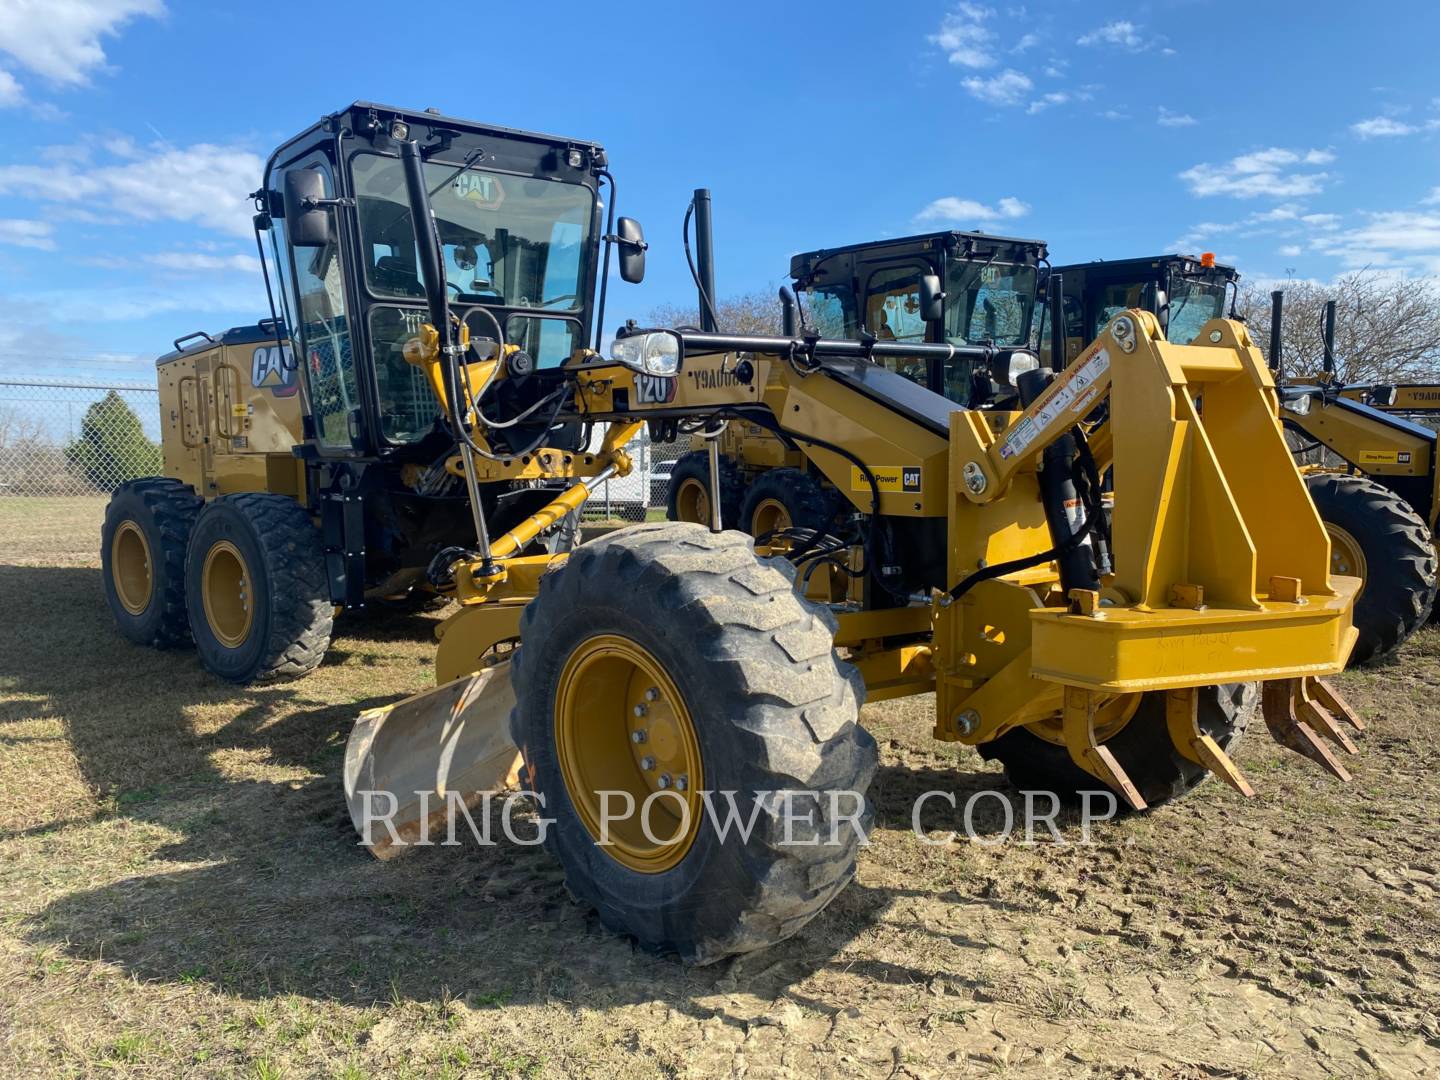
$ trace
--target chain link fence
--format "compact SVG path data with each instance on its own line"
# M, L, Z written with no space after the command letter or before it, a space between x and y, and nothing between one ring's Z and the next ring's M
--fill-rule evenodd
M77 496L105 494L127 480L162 472L158 392L152 384L0 379L0 496Z
M630 475L605 481L585 505L582 515L586 522L615 522L632 523L664 519L671 471L677 460L691 449L689 437L683 436L671 443L652 443L645 429L624 447L634 464Z
M106 494L128 479L162 473L158 395L155 387L138 383L0 379L0 496L77 496ZM640 522L664 517L671 467L691 447L687 437L668 444L652 443L644 430L625 447L635 465L630 475L605 482L584 507L587 522Z

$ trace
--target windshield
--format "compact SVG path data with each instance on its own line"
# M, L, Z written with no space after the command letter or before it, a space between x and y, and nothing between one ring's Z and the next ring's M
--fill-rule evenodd
M948 341L955 345L974 345L988 342L1010 346L1023 344L1028 337L1030 315L1036 291L1036 273L1034 267L995 263L959 262L948 265L945 285L946 297L945 329Z
M460 169L454 164L427 162L423 168L444 253L445 274L451 301L560 312L579 312L595 198L588 187L551 180L494 173L475 168ZM423 298L402 164L398 159L360 153L352 161L367 285L380 297Z
M1195 340L1204 324L1223 315L1226 288L1224 284L1193 280L1178 280L1174 284L1169 306L1169 317L1167 331L1168 340L1176 344L1188 344Z

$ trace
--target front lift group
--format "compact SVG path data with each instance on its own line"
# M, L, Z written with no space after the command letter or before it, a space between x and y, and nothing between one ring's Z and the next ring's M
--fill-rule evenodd
M1258 706L1271 735L1344 780L1357 717L1321 679L1344 669L1383 556L1365 551L1366 579L1339 570L1314 487L1293 459L1285 426L1329 411L1391 419L1325 385L1301 393L1278 382L1241 322L1225 318L1219 267L1147 259L1149 278L1101 292L1081 283L1114 263L1042 278L1042 245L958 232L801 256L778 335L730 334L714 323L708 196L695 200L701 328L647 329L628 323L602 354L611 255L627 283L643 278L646 244L638 223L615 214L615 181L600 145L361 102L322 119L273 152L254 198L272 317L256 326L178 344L159 364L166 475L130 482L113 495L101 538L105 588L121 632L141 645L195 645L204 666L234 683L307 672L321 662L338 612L454 600L438 630L437 689L359 718L348 744L344 779L357 825L387 811L375 854L396 855L459 801L519 781L541 801L570 892L644 947L700 963L763 947L797 932L854 876L860 830L833 827L864 810L878 748L858 720L862 701L933 693L935 737L973 745L1022 787L1071 796L1106 788L1136 811L1185 794L1211 773L1252 795L1229 751ZM668 518L589 536L577 527L588 494L633 466L624 448L639 436L704 447L675 466ZM1028 347L1037 310L1065 329L1064 349ZM1434 556L1421 521L1423 598L1427 612L1434 589ZM724 792L745 829L717 829L714 794ZM615 819L616 798L648 813Z

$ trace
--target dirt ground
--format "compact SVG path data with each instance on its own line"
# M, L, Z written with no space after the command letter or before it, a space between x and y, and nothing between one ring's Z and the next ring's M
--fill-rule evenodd
M799 936L765 953L699 970L638 953L565 897L557 867L538 849L437 848L382 866L355 845L340 789L342 746L355 713L431 682L430 618L346 623L322 669L300 682L240 691L207 678L191 653L156 653L127 645L112 631L96 568L100 501L0 499L0 1075L771 1076L1303 1077L1440 1075L1440 716L1440 632L1424 632L1396 663L1339 681L1369 725L1348 787L1254 734L1235 753L1261 795L1251 803L1213 782L1177 806L1097 828L1092 846L1068 823L1067 843L923 846L909 829L917 792L1002 790L1001 777L973 754L930 741L929 699L867 707L864 719L882 745L878 828L851 887ZM945 807L926 822L955 826Z

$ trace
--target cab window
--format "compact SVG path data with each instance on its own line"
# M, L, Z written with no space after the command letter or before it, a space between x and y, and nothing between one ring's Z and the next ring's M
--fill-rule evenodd
M865 300L865 326L881 341L925 342L927 325L920 312L919 294L920 280L925 270L917 265L878 270L870 276Z
M295 298L295 321L303 350L303 368L308 384L317 436L322 444L334 447L351 447L351 417L360 405L344 289L344 280L339 249L333 244L323 248L289 248L290 259L279 259L288 288ZM317 155L291 165L290 169L313 169L324 177L326 198L335 196L333 176L327 160ZM277 250L284 232L282 220L272 225ZM338 227L332 227L332 235L338 236ZM326 209L333 217L334 207Z
M850 339L856 337L857 325L855 296L851 287L840 285L826 285L807 288L804 293L806 312L809 320L821 337L829 339Z

